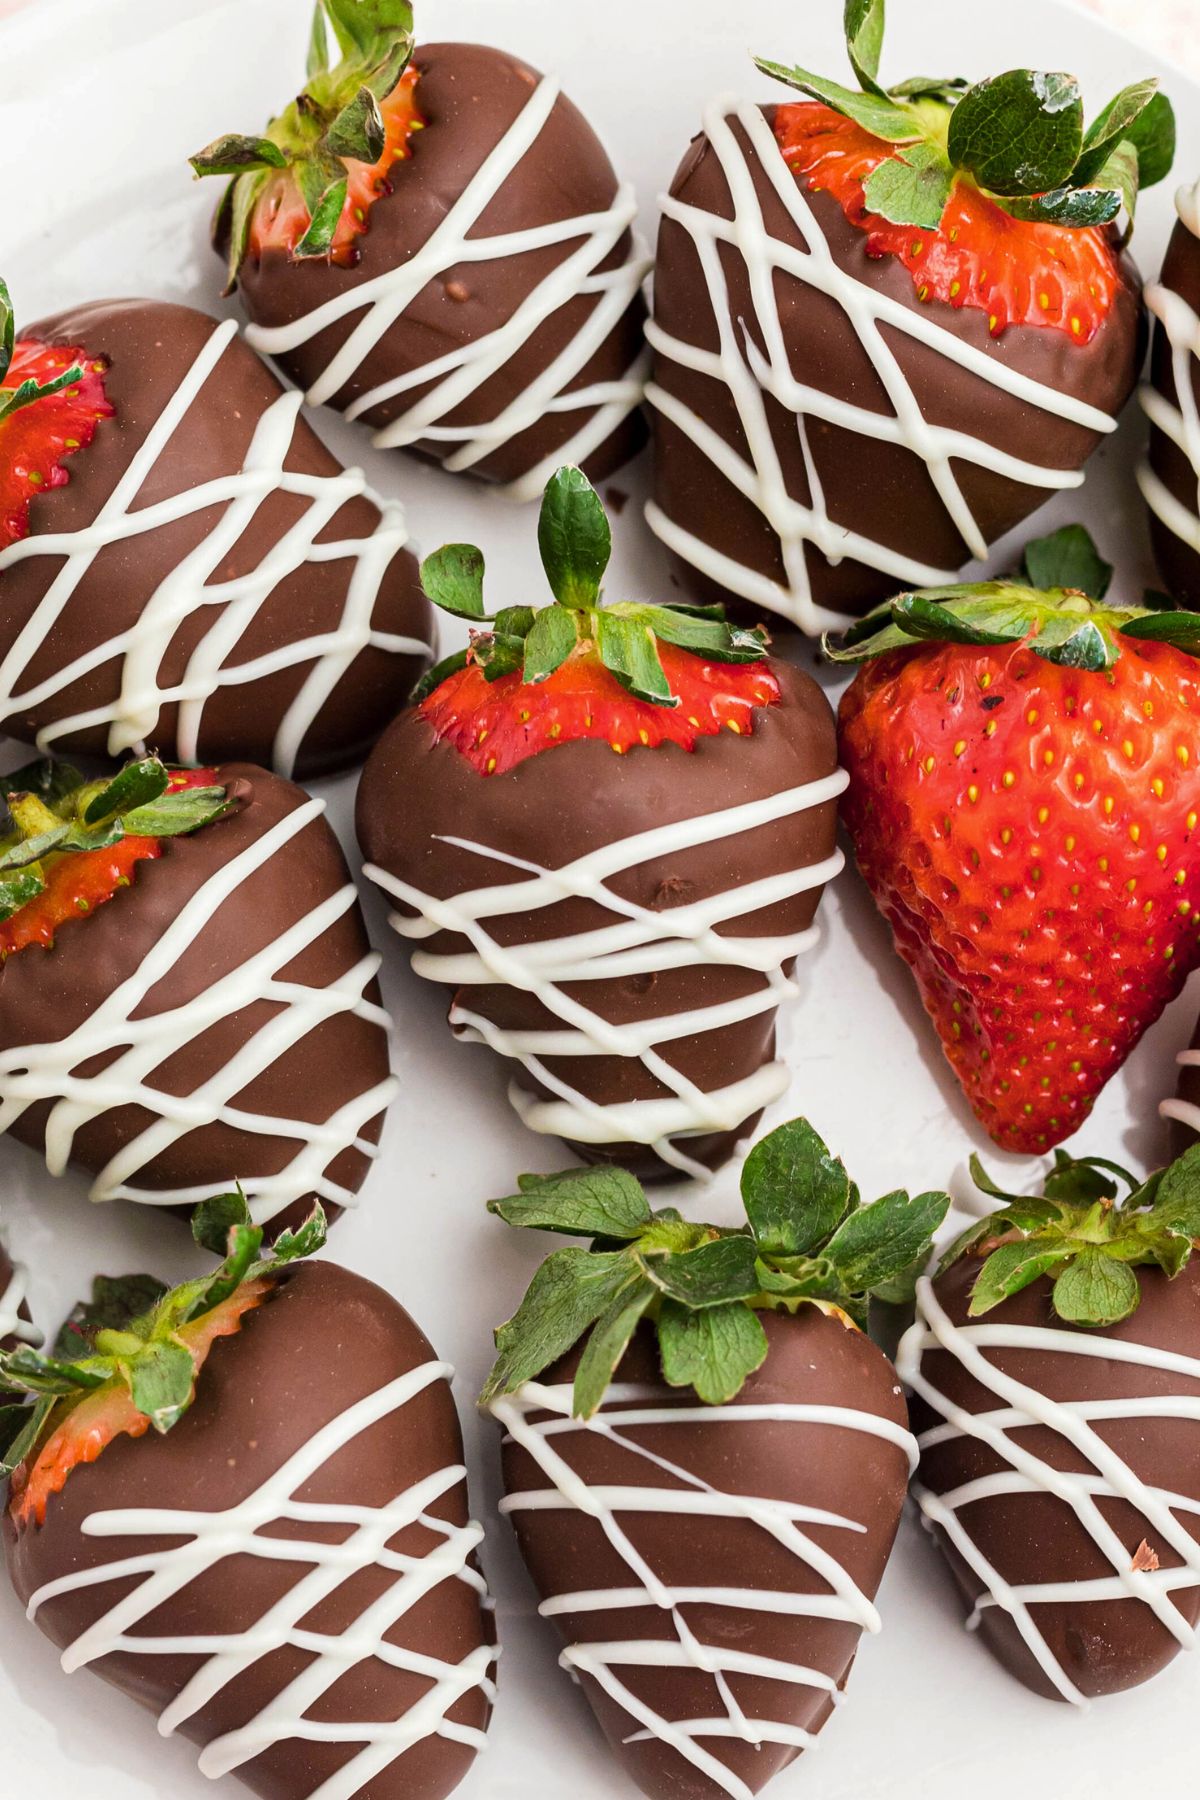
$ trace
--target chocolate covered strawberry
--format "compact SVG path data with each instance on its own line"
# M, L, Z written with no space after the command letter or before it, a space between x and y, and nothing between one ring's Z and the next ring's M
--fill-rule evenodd
M347 766L363 756L427 662L432 628L400 506L374 497L361 472L343 470L300 415L301 405L239 337L235 326L182 306L146 300L98 303L30 325L17 340L7 294L0 283L0 730L48 749L116 756L147 745L184 763L238 756L309 775Z
M1103 1088L1200 961L1200 861L1196 849L1200 794L1200 616L1107 604L1078 590L1103 594L1110 576L1084 533L1071 528L1028 552L1028 581L904 595L858 626L830 654L839 662L863 664L841 705L839 746L851 781L843 812L861 871L909 964L966 1097L989 1134L1006 1149L1039 1154L1077 1131Z
M887 90L879 80L885 0L846 0L846 31L857 91L801 69L760 61L758 68L806 96L776 107L720 101L708 109L665 202L655 279L653 403L657 454L651 525L666 545L678 577L695 596L780 613L810 634L865 611L899 586L941 585L1054 492L1079 486L1087 457L1115 426L1140 367L1139 283L1115 230L1120 212L1131 220L1139 187L1164 178L1174 157L1174 115L1152 80L1125 89L1085 128L1083 100L1073 77L1019 69L980 83L918 79Z
M915 1392L914 1421L922 1429L917 1498L981 1636L1003 1665L1038 1694L1078 1703L1131 1688L1156 1675L1183 1648L1193 1648L1200 1607L1200 1280L1191 1250L1200 1233L1200 1150L1142 1184L1105 1159L1073 1160L1060 1152L1040 1197L1004 1196L974 1164L980 1185L1002 1205L951 1248L935 1280L918 1284L918 1319L899 1348L898 1371Z
M1162 582L1178 602L1190 606L1200 606L1200 183L1181 189L1177 199L1178 214L1159 282L1146 288L1146 302L1154 320L1152 381L1142 392L1142 405L1151 422L1151 448L1138 476L1147 507Z
M258 1220L302 1217L317 1196L335 1209L351 1203L366 1175L393 1084L388 1072L387 1027L355 890L321 803L279 777L245 764L171 776L158 760L146 759L91 783L63 763L38 764L1 779L11 826L0 842L0 1128L43 1152L53 1174L75 1163L92 1174L91 1198L188 1208L240 1177Z
M491 1206L506 1222L597 1241L553 1253L537 1272L518 1314L497 1332L498 1359L481 1399L502 1426L506 1510L543 1603L565 1642L561 1663L581 1684L615 1753L650 1800L754 1795L816 1738L847 1683L862 1631L881 1627L873 1602L895 1538L914 1450L894 1368L863 1333L870 1293L895 1297L946 1215L947 1195L893 1193L869 1207L811 1127L801 1120L776 1132L752 1151L741 1177L747 1224L731 1230L684 1222L674 1210L653 1214L638 1183L617 1170L522 1178L520 1194Z
M469 1520L460 1431L445 1365L408 1314L376 1285L334 1265L300 1263L325 1237L320 1209L265 1256L240 1194L207 1203L195 1221L199 1241L226 1259L216 1272L169 1291L150 1277L98 1282L92 1306L79 1309L49 1357L24 1348L0 1358L0 1389L32 1397L23 1414L9 1414L8 1466L14 1471L3 1533L9 1578L31 1617L61 1650L68 1673L86 1666L157 1714L160 1734L180 1733L200 1747L199 1769L209 1777L235 1773L264 1800L371 1794L373 1800L445 1800L482 1747L492 1699L493 1634L476 1557L483 1530Z
M404 0L321 0L317 7L306 87L260 136L224 136L191 160L197 174L231 177L216 220L216 241L253 324L250 341L277 360L314 403L327 403L373 427L377 445L406 449L506 487L517 499L535 498L559 462L578 461L600 480L641 447L645 260L631 232L638 207L590 126L552 78L500 50L466 43L413 47L413 7ZM327 23L342 59L331 66Z
M730 627L718 610L599 601L611 544L603 506L579 470L563 470L548 487L538 537L556 604L484 616L482 554L451 545L423 566L425 585L433 600L477 624L470 649L438 667L371 757L359 791L358 832L371 875L398 904L394 926L415 945L414 970L455 990L449 1019L459 1037L485 1043L514 1064L511 1101L532 1130L566 1138L589 1159L631 1161L642 1174L700 1173L724 1159L789 1079L774 1054L777 1007L792 993L795 959L815 942L814 920L823 887L843 866L835 841L836 798L843 788L828 703L808 676L768 658L764 634Z

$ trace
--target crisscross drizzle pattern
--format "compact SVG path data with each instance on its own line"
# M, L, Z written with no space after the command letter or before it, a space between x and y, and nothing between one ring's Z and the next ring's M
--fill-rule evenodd
M977 1629L985 1608L998 1607L1008 1614L1039 1667L1065 1701L1088 1704L1038 1628L1035 1607L1132 1599L1144 1603L1183 1648L1195 1648L1196 1634L1174 1604L1174 1594L1200 1584L1200 1546L1177 1515L1200 1512L1199 1502L1149 1487L1133 1467L1112 1449L1098 1428L1108 1419L1200 1419L1200 1398L1183 1394L1104 1401L1057 1401L1004 1372L989 1353L1028 1350L1055 1356L1090 1358L1200 1380L1200 1360L1084 1331L985 1322L957 1327L944 1310L930 1280L918 1287L918 1319L900 1344L897 1373L944 1421L918 1439L921 1452L957 1438L967 1437L991 1449L1007 1467L939 1496L918 1482L913 1491L926 1523L940 1530L979 1580L983 1593L968 1628ZM1112 1565L1112 1575L1089 1580L1018 1584L1008 1582L983 1553L962 1513L975 1502L1047 1492L1059 1500ZM1130 1549L1105 1519L1104 1500L1127 1501L1145 1519L1148 1536L1181 1557L1180 1567L1137 1569ZM925 1352L943 1350L996 1397L996 1408L975 1415L953 1402L925 1372ZM1088 1467L1079 1473L1054 1468L1017 1441L1018 1433L1035 1425L1050 1427Z
M196 762L205 706L218 689L260 681L290 668L312 665L276 734L272 761L279 772L289 774L314 722L342 676L365 648L427 659L432 647L423 640L375 631L372 621L383 578L408 539L402 506L374 496L359 469L332 476L309 476L285 469L303 402L299 393L282 392L257 423L243 467L232 475L198 484L154 505L135 506L149 475L209 381L220 380L219 365L238 328L228 320L214 329L93 523L77 532L39 532L0 550L0 573L18 563L48 557L61 564L44 596L0 663L0 716L14 716L43 706L92 671L120 658L120 691L114 701L89 711L66 714L38 733L38 746L46 751L68 734L106 725L109 753L116 756L154 740L164 706L178 703L177 745L180 761ZM30 665L61 619L95 560L106 547L151 533L213 507L219 511L211 530L151 595L134 625L27 686ZM353 562L340 619L331 632L296 639L247 661L229 660L282 583L308 563L334 566ZM303 515L248 574L227 580L213 579L265 503L281 492L307 501ZM370 538L316 542L344 505L365 495L380 511L379 523ZM209 619L178 684L160 687L163 660L180 626L198 612Z
M653 911L623 899L608 885L614 877L646 863L747 832L831 801L844 791L848 778L841 771L767 798L640 833L584 855L559 869L547 869L469 840L447 837L440 841L524 873L529 878L482 887L443 901L377 867L369 865L365 873L417 915L394 914L392 924L403 937L419 942L447 930L467 939L472 949L459 955L418 950L411 961L418 975L460 989L450 1014L456 1033L518 1063L557 1099L541 1100L514 1081L509 1097L525 1123L538 1132L594 1144L630 1142L650 1145L664 1162L695 1178L708 1173L677 1141L700 1133L732 1131L780 1096L789 1082L786 1067L776 1062L723 1089L705 1093L674 1068L660 1047L772 1011L797 990L783 969L818 940L817 927L785 938L724 936L718 928L828 883L845 864L840 850L821 863L793 868L688 905ZM616 1025L565 991L574 984L621 979L703 965L729 966L762 976L761 983L744 997L682 1013ZM546 1060L599 1056L637 1060L669 1091L666 1098L601 1106L546 1067ZM505 948L488 931L488 920L536 913L573 896L596 900L614 916L614 922L584 933ZM537 1031L502 1030L463 1002L462 991L489 985L512 986L534 995L561 1026Z
M1139 483L1144 499L1154 515L1189 548L1200 556L1200 407L1197 403L1195 381L1200 355L1200 314L1178 293L1160 284L1152 284L1144 291L1147 306L1164 334L1170 349L1176 396L1175 404L1153 386L1145 385L1141 391L1141 404L1152 424L1184 454L1196 478L1191 504L1176 496L1146 460L1139 467ZM1195 236L1200 237L1200 189L1182 189L1177 201L1180 219Z
M716 352L676 339L652 321L648 339L663 359L729 389L745 436L745 454L657 381L648 385L647 398L711 463L719 476L755 505L780 541L785 580L773 580L732 559L676 523L655 503L647 509L649 524L670 550L731 593L787 616L811 635L847 623L815 602L806 558L809 545L834 565L848 558L880 571L908 588L947 584L956 576L871 540L829 514L809 434L810 419L908 450L923 463L970 557L985 558L989 549L955 469L965 464L1046 492L1077 489L1085 479L1079 470L1055 470L1010 454L967 431L934 425L924 414L887 334L901 334L1035 410L1107 435L1118 423L1107 414L1026 376L968 344L927 314L918 312L857 279L837 264L801 182L791 173L761 109L727 96L707 109L703 127L728 183L734 215L730 221L669 196L663 200L664 215L686 231L694 243L720 338ZM879 412L795 380L775 292L778 274L796 279L841 306L888 398L892 412ZM771 427L768 398L795 416L811 496L807 504L790 495ZM779 240L768 229L745 146L734 129L735 120L805 247ZM735 317L721 252L740 257L748 274L757 338L745 317Z
M559 465L583 463L642 401L646 359L640 356L621 379L571 388L636 298L651 264L635 238L627 258L612 269L601 268L637 219L637 198L629 184L619 186L609 210L495 235L477 235L478 222L537 142L562 91L556 79L545 78L421 250L405 262L339 294L290 325L249 328L248 339L266 355L286 355L352 313L363 314L306 397L313 405L328 403L355 374L428 283L458 265L511 259L558 246L575 246L496 329L366 391L348 407L346 416L354 420L381 404L430 387L374 435L379 448L399 448L422 442L450 446L444 465L454 472L468 471L550 414L584 415L573 436L506 490L516 501L537 498ZM474 426L448 422L489 380L510 362L558 310L579 296L595 296L596 304L565 348L494 418Z
M724 1740L808 1748L812 1735L791 1723L748 1717L737 1702L728 1677L757 1676L788 1686L819 1690L838 1703L837 1684L821 1670L755 1654L729 1642L707 1643L697 1637L687 1619L688 1606L720 1607L792 1617L840 1620L874 1633L880 1629L879 1614L836 1556L820 1546L805 1528L814 1526L861 1534L863 1523L809 1507L717 1489L687 1468L687 1427L747 1427L763 1423L831 1427L872 1435L899 1446L915 1467L916 1447L910 1434L892 1421L849 1407L780 1404L671 1405L662 1389L614 1384L600 1412L586 1422L572 1417L573 1388L526 1383L517 1394L493 1403L492 1412L512 1439L533 1458L548 1484L542 1489L510 1494L501 1504L505 1513L574 1509L594 1520L629 1570L628 1586L559 1594L541 1603L541 1615L551 1618L645 1606L669 1618L674 1635L635 1641L570 1645L560 1657L564 1669L593 1680L638 1723L629 1743L658 1738L735 1800L751 1800L751 1790L707 1745ZM668 1587L633 1544L621 1519L646 1512L747 1521L792 1552L817 1578L822 1592L794 1593L702 1582L685 1589ZM673 1721L658 1714L632 1690L620 1673L641 1668L685 1668L712 1678L714 1716ZM605 1487L586 1484L555 1446L565 1436L579 1433L599 1435L647 1465L647 1485ZM652 1451L637 1435L641 1428L666 1426L680 1431L679 1462Z
M140 1016L147 998L213 922L230 895L324 812L324 802L311 799L282 819L214 874L193 894L138 968L64 1039L0 1051L0 1131L8 1130L37 1101L52 1102L45 1132L46 1160L52 1174L65 1171L79 1129L111 1108L142 1106L153 1120L116 1152L91 1185L92 1200L124 1199L154 1205L194 1205L214 1192L210 1187L179 1189L137 1185L137 1176L158 1156L188 1132L220 1122L262 1138L296 1142L296 1152L280 1173L268 1176L245 1175L242 1184L257 1222L265 1223L309 1194L346 1207L356 1196L325 1173L352 1146L371 1158L377 1152L360 1134L390 1103L396 1083L391 1078L363 1092L322 1122L258 1113L236 1103L240 1093L325 1019L349 1012L387 1032L388 1015L365 996L382 960L373 952L322 988L287 979L286 968L357 904L356 889L348 883L301 917L277 939L174 1009ZM175 1096L153 1085L154 1071L214 1024L262 1001L273 1003L273 1016L258 1027L229 1061L190 1093ZM112 1054L113 1060L96 1075L79 1073L90 1058Z
M462 1528L430 1515L437 1502L465 1482L464 1467L447 1467L403 1491L386 1507L299 1501L296 1494L354 1439L453 1372L446 1363L430 1362L383 1386L323 1427L265 1483L238 1505L224 1512L142 1508L93 1513L82 1527L85 1536L119 1540L122 1547L147 1539L174 1539L172 1548L131 1552L106 1565L49 1582L32 1596L29 1617L60 1595L136 1580L136 1586L101 1615L62 1655L69 1673L114 1653L203 1657L199 1668L159 1718L162 1735L175 1733L258 1661L286 1645L309 1653L311 1661L244 1727L208 1743L200 1756L200 1771L212 1778L235 1771L275 1745L295 1740L362 1746L308 1800L351 1800L416 1743L434 1734L480 1749L484 1733L447 1717L460 1699L478 1688L491 1701L496 1650L484 1644L454 1666L390 1640L410 1612L445 1582L464 1581L487 1603L486 1585L472 1562L484 1534L475 1522ZM295 1565L297 1579L249 1632L210 1636L145 1634L138 1628L219 1562L248 1555ZM432 1685L400 1719L312 1720L307 1714L349 1672L373 1661L427 1678ZM342 1634L330 1636L303 1621L363 1570L385 1569L394 1579ZM266 1529L282 1522L346 1528L339 1541L265 1535ZM435 1536L435 1546L418 1557L388 1548L393 1538L416 1524Z

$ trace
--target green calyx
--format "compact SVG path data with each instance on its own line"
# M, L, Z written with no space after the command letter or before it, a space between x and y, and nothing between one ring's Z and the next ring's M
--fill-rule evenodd
M0 422L26 405L65 390L83 379L83 370L75 364L49 382L41 383L31 377L12 389L3 388L11 365L15 344L15 317L7 284L0 278Z
M231 803L223 786L191 787L168 791L169 771L157 757L150 757L128 762L115 777L89 782L70 764L43 760L0 777L0 790L8 815L8 830L0 839L0 923L43 892L46 884L44 859L52 855L108 849L128 836L168 838L193 832L231 810Z
M411 0L318 0L312 27L305 88L260 136L225 135L189 159L196 176L230 177L217 217L218 235L229 243L229 290L234 289L245 252L253 211L268 182L282 170L292 173L308 209L310 224L292 254L301 259L328 257L344 210L348 186L347 159L374 164L384 152L386 133L380 105L397 86L413 56L413 18ZM326 20L343 59L331 69Z
M839 639L826 638L823 651L834 664L856 664L928 642L991 646L1022 644L1048 662L1097 673L1110 669L1121 656L1121 639L1168 644L1189 655L1200 656L1200 614L1175 608L1172 603L1122 608L1104 604L1114 571L1100 556L1084 526L1071 526L1029 546L1017 578L975 585L962 585L902 594L863 619Z
M91 1301L76 1307L49 1354L25 1346L0 1355L0 1392L21 1397L21 1403L0 1408L0 1477L10 1475L33 1452L45 1433L91 1392L114 1385L123 1388L156 1432L166 1434L187 1411L195 1394L195 1360L182 1333L233 1298L247 1284L272 1279L290 1264L324 1247L327 1221L319 1204L299 1230L283 1232L264 1255L262 1228L254 1224L242 1190L203 1203L194 1214L192 1228L197 1244L223 1258L217 1271L171 1289L148 1275L96 1280Z
M487 614L483 594L485 563L481 550L469 545L448 545L424 561L420 574L426 595L439 608L474 625L490 625L492 629L474 634L471 649L448 658L430 670L413 694L414 703L425 699L449 676L473 662L490 682L519 671L524 681L535 685L547 679L578 650L594 647L604 665L634 697L670 708L680 705L663 669L658 646L666 642L713 661L742 664L764 660L770 641L761 626L749 629L729 624L720 606L625 604L601 605L601 587L612 553L611 529L602 501L581 469L566 466L551 478L543 498L538 531L539 548L555 604L539 609L518 607Z
M838 111L896 149L896 157L882 164L866 182L867 208L892 222L937 230L957 181L968 179L1016 219L1076 228L1105 225L1124 211L1131 231L1139 192L1166 178L1176 155L1176 122L1172 105L1152 79L1125 87L1087 127L1079 84L1072 75L1015 69L972 85L963 80L916 79L886 89L879 80L885 25L885 0L845 0L847 51L860 88L850 89L801 69L757 58L758 69Z
M692 1387L704 1404L722 1404L734 1398L768 1353L760 1312L795 1312L805 1304L844 1316L847 1325L865 1328L870 1298L899 1302L909 1297L951 1203L947 1194L894 1192L865 1207L845 1168L805 1120L785 1125L757 1145L744 1164L741 1188L747 1223L734 1229L691 1223L672 1208L652 1212L641 1184L623 1171L605 1168L577 1169L558 1176L523 1176L516 1195L488 1207L509 1225L593 1240L590 1246L559 1249L542 1263L516 1315L496 1332L498 1357L480 1398L483 1407L517 1390L586 1338L574 1385L574 1415L590 1418L600 1406L613 1374L643 1319L655 1328L665 1381L675 1387Z
M1000 1209L971 1227L950 1248L938 1269L941 1274L965 1257L984 1259L972 1289L970 1315L981 1318L1044 1275L1053 1282L1053 1310L1065 1323L1103 1329L1130 1317L1140 1304L1141 1289L1134 1269L1154 1266L1174 1280L1188 1264L1200 1232L1200 1146L1195 1146L1168 1168L1141 1182L1116 1164L1099 1158L1074 1159L1060 1150L1039 1198L1008 1195L987 1176L977 1157L971 1158L971 1172L980 1190L1003 1203Z

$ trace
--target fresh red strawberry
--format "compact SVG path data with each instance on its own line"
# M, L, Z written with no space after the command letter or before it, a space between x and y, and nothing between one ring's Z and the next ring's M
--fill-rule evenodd
M1047 326L1068 332L1082 343L1089 343L1110 312L1123 282L1112 237L1104 226L1072 229L1063 225L1018 219L966 177L957 178L939 223L926 229L893 221L868 207L863 186L882 165L896 161L900 153L850 119L817 102L784 105L775 112L774 130L789 166L815 192L827 191L841 204L847 220L866 233L869 256L896 256L912 274L920 299L986 312L991 333L999 338L1010 325Z
M1079 1704L1137 1687L1194 1644L1200 1609L1200 1272L1192 1251L1200 1235L1200 1150L1195 1149L1144 1183L1105 1158L1073 1160L1060 1151L1039 1195L1005 1195L972 1159L977 1182L1000 1206L952 1245L933 1280L918 1283L916 1322L900 1346L897 1369L912 1392L922 1458L914 1494L981 1640L1013 1675L1044 1697Z
M842 867L836 844L836 798L842 789L829 704L808 676L766 657L766 633L729 625L720 609L600 601L612 541L602 503L579 469L562 469L547 486L538 538L556 604L484 615L482 554L467 545L447 546L421 572L430 598L477 627L470 647L433 670L370 761L359 792L358 829L371 876L401 905L393 923L418 944L413 968L455 990L450 1022L463 1039L484 1042L518 1066L509 1097L532 1130L566 1138L590 1159L629 1163L647 1175L698 1174L726 1158L789 1078L775 1051L775 1019L797 959L811 944L822 888Z
M945 1193L893 1194L865 1208L845 1169L805 1121L794 1121L756 1146L741 1174L746 1221L734 1230L684 1222L674 1210L653 1214L638 1183L617 1171L522 1177L519 1194L490 1206L508 1224L602 1242L555 1251L539 1269L517 1314L495 1334L499 1356L481 1399L504 1429L505 1505L543 1605L564 1639L563 1666L578 1679L617 1757L650 1800L719 1800L758 1792L816 1738L847 1682L862 1631L880 1629L873 1602L896 1534L913 1450L896 1372L864 1333L871 1289L894 1298L923 1259L950 1205Z
M198 1745L203 1774L237 1773L263 1800L307 1800L320 1790L383 1800L445 1800L482 1746L491 1708L494 1641L477 1554L483 1531L469 1520L460 1432L446 1368L412 1319L379 1287L334 1265L301 1262L326 1240L321 1208L266 1253L241 1191L205 1203L193 1221L198 1241L225 1258L217 1271L170 1290L149 1276L97 1281L91 1305L78 1309L49 1356L22 1347L0 1356L0 1391L26 1400L0 1413L0 1468L15 1473L1 1528L13 1588L72 1670L88 1666Z
M29 507L36 496L69 481L66 460L90 444L99 422L114 412L105 394L103 361L89 360L85 349L15 339L14 317L7 288L0 279L0 550L28 535Z
M59 926L89 915L131 882L137 863L160 857L162 838L199 828L226 810L227 799L212 770L169 772L154 758L127 765L117 780L88 782L67 765L42 763L0 779L14 830L0 842L0 966L12 954L35 944L50 949ZM152 833L137 830L142 823L154 827Z
M1040 1153L1078 1130L1100 1092L1200 961L1200 868L1196 832L1200 808L1200 619L1195 615L1105 607L1076 593L994 585L903 596L850 633L836 659L864 663L842 703L839 742L851 783L843 811L861 870L916 976L923 999L976 1114L996 1141L1009 1150Z

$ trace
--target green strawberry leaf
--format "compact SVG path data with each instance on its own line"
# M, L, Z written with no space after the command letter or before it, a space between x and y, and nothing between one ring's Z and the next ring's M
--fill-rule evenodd
M45 890L45 879L39 863L35 861L26 867L6 870L0 874L0 922L5 921Z
M0 1388L6 1391L57 1396L72 1393L80 1389L91 1391L105 1385L111 1374L90 1368L87 1360L69 1361L51 1356L24 1344L11 1352L0 1354Z
M524 680L531 684L540 684L565 663L577 647L579 634L576 616L565 607L545 607L536 614L531 628L525 640L520 640L524 669Z
M833 1156L814 1129L803 1119L784 1125L756 1144L745 1161L741 1181L742 1199L759 1251L766 1256L806 1256L827 1243L857 1199L844 1164Z
M601 1237L627 1242L639 1236L654 1218L641 1183L620 1169L596 1165L549 1176L525 1175L518 1178L519 1194L490 1202L487 1209L513 1227L553 1231L570 1236Z
M933 1239L951 1208L950 1196L943 1192L928 1192L911 1199L907 1193L899 1190L850 1213L824 1248L824 1254L850 1293L866 1293L895 1282L928 1261Z
M94 796L83 811L84 824L94 824L131 811L156 800L167 790L169 778L166 768L156 756L128 762L113 780Z
M969 1311L972 1318L982 1316L1064 1262L1069 1261L1072 1253L1067 1243L1041 1244L1037 1241L1022 1240L1002 1244L985 1261L973 1287Z
M317 1202L305 1221L296 1228L283 1230L273 1243L271 1251L271 1267L278 1267L310 1256L325 1246L328 1234L328 1219L323 1207Z
M6 283L0 277L0 383L4 380L10 366L15 345L15 314L12 306L10 293Z
M522 1387L572 1348L626 1288L641 1280L641 1271L626 1252L598 1253L576 1246L554 1251L539 1268L517 1313L495 1332L498 1355L479 1402L483 1406Z
M661 662L655 634L649 626L624 616L613 610L603 610L596 615L597 641L603 663L636 698L671 708L678 707L680 700L672 691Z
M1118 627L1123 635L1146 641L1168 643L1190 655L1200 656L1200 613L1180 609L1167 612L1153 611L1143 617L1131 617L1128 622L1121 622Z
M1115 1199L1120 1192L1118 1177L1132 1190L1136 1185L1132 1177L1118 1166L1100 1158L1074 1158L1060 1149L1055 1151L1055 1166L1044 1182L1044 1192L1048 1199L1069 1206L1093 1206L1096 1202ZM1060 1205L1056 1210L1061 1219L1063 1209Z
M213 786L175 789L163 795L160 800L139 806L122 815L118 835L164 838L189 834L228 814L232 808L226 788ZM80 848L98 847L91 840Z
M627 607L619 604L607 610L612 614L633 616L641 619L659 640L705 655L713 660L735 664L743 664L762 660L768 655L770 639L762 626L748 628L728 624L721 609L716 609L716 616L669 607Z
M293 258L299 260L327 258L331 252L345 205L348 189L348 181L344 174L324 190L310 211L310 222L305 232L291 252Z
M1132 145L1138 157L1140 187L1145 190L1157 185L1168 177L1174 165L1177 151L1177 121L1173 105L1164 93L1158 92L1126 132L1124 140Z
M1160 85L1156 79L1147 79L1126 87L1106 106L1087 130L1083 140L1082 153L1073 172L1072 185L1082 187L1091 185L1115 148L1125 138L1157 94Z
M6 802L13 794L32 793L52 810L84 785L84 776L68 762L51 759L40 759L19 769L0 776L0 791Z
M689 1250L660 1257L640 1258L645 1277L664 1295L686 1307L698 1310L752 1297L759 1289L756 1266L757 1256L754 1241L747 1235L734 1235L716 1239Z
M877 94L857 92L799 67L789 67L767 59L755 57L755 63L760 72L822 102L860 125L874 136L893 143L915 143L925 135L916 116L905 107Z
M191 1227L194 1241L201 1247L222 1258L228 1254L231 1234L235 1229L251 1227L253 1220L243 1191L239 1188L232 1192L212 1197L198 1205L193 1212Z
M844 25L848 52L855 75L864 91L885 99L888 95L878 82L886 24L885 0L845 0Z
M197 176L236 176L254 170L273 171L285 169L288 165L287 158L282 149L268 138L233 134L228 134L217 139L189 159L190 165Z
M626 1352L640 1322L657 1297L657 1290L651 1281L642 1280L623 1290L593 1327L583 1351L575 1377L573 1396L573 1417L585 1419L592 1417L600 1407L615 1371Z
M152 1428L161 1434L170 1430L191 1404L195 1380L195 1368L192 1356L185 1346L168 1338L149 1344L133 1364L129 1373L129 1388L134 1404L150 1421Z
M968 90L950 115L948 149L952 165L970 173L983 189L1004 197L1044 194L1068 184L1083 149L1083 102L1077 81L1071 75L1015 70L980 82Z
M496 631L474 637L471 647L471 660L481 671L489 684L525 668L525 639Z
M395 35L412 34L414 27L413 8L409 0L324 0L325 8L343 54L351 58L356 52L366 58L374 54Z
M325 136L325 148L336 157L353 159L370 164L378 163L386 144L386 129L378 101L369 86L363 85L335 117Z
M692 1387L705 1405L722 1405L734 1400L751 1374L763 1365L768 1353L768 1339L758 1316L740 1300L694 1312L667 1298L662 1305L658 1322L658 1336L664 1380L672 1387Z
M586 609L596 605L612 551L611 531L605 509L594 487L580 469L566 466L553 475L545 491L539 520L538 539L542 560L551 589L560 605L572 609Z
M528 637L536 618L535 610L528 607L502 608L496 615L494 623L496 635L524 639Z
M78 1303L61 1328L51 1353L56 1360L73 1363L89 1354L100 1331L129 1331L137 1324L148 1319L168 1291L166 1285L153 1275L142 1274L115 1278L99 1276L94 1279L91 1300Z
M233 1226L229 1233L227 1254L216 1274L204 1285L203 1290L182 1313L181 1323L187 1323L214 1310L232 1296L248 1277L252 1266L257 1260L264 1236L263 1229L250 1223L240 1223Z
M1146 1216L1147 1226L1193 1242L1200 1239L1200 1144L1191 1147L1164 1173L1156 1191L1152 1208Z
M451 543L423 561L420 572L422 590L435 606L455 616L474 621L483 621L486 617L483 594L485 563L483 553L476 546Z
M417 707L428 698L449 678L465 669L471 660L472 652L460 650L432 666L415 686L410 697L410 704Z
M864 191L868 210L892 222L935 231L939 226L955 185L955 175L943 151L935 143L921 142L900 150L896 156L881 163L867 178Z
M322 0L317 0L312 21L306 67L306 75L310 82L329 70L329 49Z
M55 1406L54 1397L48 1396L38 1399L34 1405L16 1405L0 1408L0 1480L6 1480L23 1464L36 1446Z
M1129 1265L1096 1248L1088 1248L1074 1258L1055 1280L1054 1304L1057 1315L1069 1323L1099 1328L1109 1327L1130 1316L1140 1303L1140 1288L1138 1279Z
M1115 569L1100 554L1087 528L1080 524L1066 526L1047 537L1029 542L1024 553L1020 574L1032 589L1048 590L1078 591L1097 601L1105 599L1111 586Z

